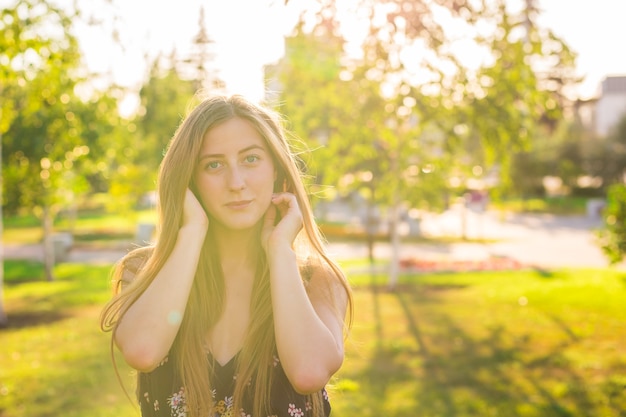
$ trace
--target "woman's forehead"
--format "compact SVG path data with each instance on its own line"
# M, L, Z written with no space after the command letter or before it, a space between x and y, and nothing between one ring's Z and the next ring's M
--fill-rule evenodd
M213 127L206 132L203 138L202 147L203 151L237 151L255 145L267 151L267 146L265 140L252 123L244 119L236 117L223 122Z

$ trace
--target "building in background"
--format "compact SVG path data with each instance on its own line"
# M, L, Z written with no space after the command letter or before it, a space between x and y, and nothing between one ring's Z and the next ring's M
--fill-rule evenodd
M595 133L600 136L604 136L608 135L613 127L616 126L620 119L626 116L626 75L622 76L610 76L605 78L601 86L601 94L595 104L595 114L594 121Z

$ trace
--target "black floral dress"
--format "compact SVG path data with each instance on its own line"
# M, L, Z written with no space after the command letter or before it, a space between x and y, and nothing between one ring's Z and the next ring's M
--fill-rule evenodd
M176 372L176 368L171 357L166 357L151 373L139 373L137 390L141 409L142 417L187 417L187 410L185 400L185 391ZM237 355L224 365L221 365L209 355L209 360L213 361L215 370L211 382L214 388L211 394L214 401L213 411L210 417L267 417L265 416L251 416L252 406L250 399L243 399L243 409L236 412L233 408L233 393L235 388ZM278 357L274 356L273 368L274 372L270 403L272 413L270 417L311 417L311 404L307 396L297 393L288 380L283 370ZM322 390L325 417L330 415L330 404L326 390Z

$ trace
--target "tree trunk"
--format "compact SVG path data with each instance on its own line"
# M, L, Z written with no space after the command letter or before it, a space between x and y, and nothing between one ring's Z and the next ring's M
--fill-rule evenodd
M0 328L5 328L8 324L8 318L5 311L4 306L4 297L3 293L4 277L4 258L3 243L1 238L0 241ZM0 195L0 236L2 236L3 232L2 204L2 200ZM0 172L0 191L1 189L2 182ZM1 160L0 162L0 170L1 168ZM0 152L1 154L1 147ZM1 141L1 135L0 138Z
M5 311L4 306L4 297L3 293L4 279L4 262L3 239L1 238L3 234L3 214L2 210L3 202L3 189L2 162L2 134L0 131L0 328L8 326L8 318ZM0 110L0 121L1 119L1 108Z
M393 199L393 204L391 208L390 217L389 228L391 248L390 270L389 275L389 289L394 290L397 285L399 276L400 250L399 221L399 213L400 205L396 194Z
M461 228L460 233L462 241L463 240L467 240L467 219L468 215L467 210L467 197L463 197L462 203L460 208Z
M368 257L371 269L372 267L373 269L375 259L374 258L374 236L370 226L368 224L366 237L368 252ZM372 220L368 218L367 222L371 222Z
M55 261L54 244L53 239L52 220L53 222L51 211L49 205L44 205L43 210L43 239L44 261L45 274L48 281L53 281L54 279L53 270Z
M76 225L76 221L78 216L78 206L76 201L76 197L72 191L71 201L68 208L68 230L70 234L74 235Z
M378 221L374 218L375 200L375 187L372 185L370 185L370 199L367 206L366 223L366 234L368 250L368 256L370 264L370 268L373 270L375 258L374 259L374 254L375 234L377 230L378 225Z

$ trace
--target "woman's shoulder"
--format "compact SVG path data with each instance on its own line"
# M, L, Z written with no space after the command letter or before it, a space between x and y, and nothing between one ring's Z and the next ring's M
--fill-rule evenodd
M121 285L124 286L131 283L138 274L143 268L152 255L154 248L155 247L149 246L135 249L130 252L119 261L116 267L116 274Z
M341 282L345 279L343 272L340 267L325 260L311 257L299 263L300 274L308 291L323 288L327 291L331 290L333 291L342 287Z

